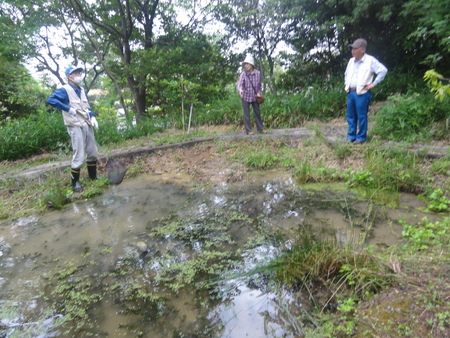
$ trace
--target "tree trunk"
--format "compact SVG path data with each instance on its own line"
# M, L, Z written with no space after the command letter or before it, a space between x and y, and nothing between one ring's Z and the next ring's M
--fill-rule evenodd
M135 84L134 86L130 86L130 88L134 88L133 89L134 107L136 119L136 123L138 124L144 120L146 105L146 97L147 95L145 87L139 84Z

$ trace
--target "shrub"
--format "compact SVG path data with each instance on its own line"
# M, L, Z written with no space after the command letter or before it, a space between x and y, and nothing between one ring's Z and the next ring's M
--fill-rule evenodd
M96 133L96 140L101 144L117 143L121 141L136 138L147 136L154 134L154 133L163 129L162 126L166 123L162 120L157 120L147 119L143 121L137 125L133 125L127 124L124 126L119 128L119 124L117 120L113 119L106 120L100 119L99 123L100 127Z
M312 120L316 119L324 121L342 115L345 110L346 97L341 85L330 83L326 85L321 84L308 87L300 92L292 94L285 94L275 95L270 93L265 95L266 100L261 107L261 111L265 125L272 128L288 128L303 125L306 120ZM233 90L229 90L228 95L215 100L210 104L197 108L195 119L198 124L231 124L242 125L243 121L243 115L241 101L240 97Z
M63 122L61 113L46 113L42 112L20 120L11 120L4 123L0 130L0 160L15 160L24 158L49 151L54 151L66 146L69 141L69 136ZM131 139L150 135L162 129L165 121L149 119L135 126L126 125L124 128L118 128L118 124L117 120L111 119L106 120L99 117L100 128L96 133L96 140L101 144L116 143L123 140Z
M376 122L373 134L378 135L384 138L396 141L415 141L418 139L428 139L432 136L428 129L431 125L437 121L443 120L446 116L446 112L450 108L448 103L436 101L430 93L421 94L415 93L411 95L395 95L388 98L388 103L380 108L376 114L375 120Z
M60 145L66 143L69 137L62 121L61 114L43 113L34 114L20 120L11 120L6 122L0 129L0 160L14 160L27 157L47 151L55 150Z

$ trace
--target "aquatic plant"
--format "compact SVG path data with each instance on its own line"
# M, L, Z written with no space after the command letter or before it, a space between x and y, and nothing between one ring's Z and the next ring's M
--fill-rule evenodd
M158 282L163 283L176 292L195 283L198 288L205 286L219 274L234 264L236 260L236 253L228 249L233 245L235 240L230 232L231 226L238 224L242 225L252 223L251 219L243 213L233 210L224 210L219 207L208 207L208 213L196 215L200 217L183 217L173 214L166 218L153 220L148 226L150 230L149 237L170 239L174 244L176 249L165 252L158 258L153 258L160 265L156 278Z
M334 241L318 240L311 233L301 230L300 241L294 245L281 256L271 263L270 267L275 269L275 278L284 284L296 289L302 289L311 290L311 285L320 285L329 290L331 296L326 303L322 305L322 312L338 292L347 293L361 299L367 298L392 284L394 275L378 257L364 250L356 251L349 247L341 247Z
M166 255L157 260L161 266L159 270L156 279L159 283L163 283L173 291L177 292L184 288L195 285L196 289L200 289L206 287L222 272L236 263L231 252L209 251L204 251L199 254L186 261L182 260L178 255Z
M59 324L64 331L64 335L77 335L82 331L86 332L93 331L98 325L96 316L89 311L92 306L100 301L104 295L104 291L99 287L99 283L96 280L99 276L90 270L95 263L87 261L82 265L72 262L67 262L64 267L60 266L49 275L45 276L46 284L45 286L46 290L42 295L42 299L48 302L49 306L56 313L64 315Z
M132 265L126 264L121 264L118 268L114 269L109 275L113 282L107 286L109 300L110 298L114 304L119 306L123 315L127 315L131 314L140 316L145 321L152 321L162 316L165 312L166 308L164 300L155 293L151 284L147 282L145 276L140 273Z

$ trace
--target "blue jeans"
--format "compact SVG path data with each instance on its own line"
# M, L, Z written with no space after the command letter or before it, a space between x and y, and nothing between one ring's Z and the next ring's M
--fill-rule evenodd
M355 90L348 93L347 108L347 117L348 127L347 140L354 141L358 141L365 142L367 137L368 123L368 117L367 117L369 105L371 100L371 95L370 91L362 95L357 95Z

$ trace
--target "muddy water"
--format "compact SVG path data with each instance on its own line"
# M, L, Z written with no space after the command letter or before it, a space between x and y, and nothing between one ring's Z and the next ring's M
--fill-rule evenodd
M294 337L302 334L299 322L301 300L286 292L274 292L261 274L249 273L280 253L294 243L299 227L306 227L319 236L335 239L342 244L352 243L357 246L396 244L400 237L402 228L394 222L401 218L412 221L423 216L417 208L423 205L412 195L399 195L393 208L369 202L342 187L302 186L295 184L291 177L258 176L237 184L219 184L213 188L193 187L186 176L151 176L125 182L108 190L105 194L86 202L77 202L60 211L0 224L0 337L79 337L92 335L116 337L166 337L170 336L215 337Z

